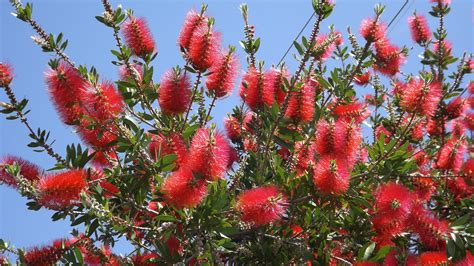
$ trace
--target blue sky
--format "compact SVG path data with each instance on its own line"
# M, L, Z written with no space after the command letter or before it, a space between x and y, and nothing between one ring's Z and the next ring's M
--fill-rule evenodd
M50 130L52 138L56 139L54 147L60 154L64 154L66 145L80 141L71 128L62 124L49 100L44 81L44 73L51 55L42 53L29 37L34 34L28 26L10 15L12 9L7 0L0 0L0 61L9 62L15 68L15 79L12 86L19 98L26 97L30 99L29 107L32 111L29 116L32 126ZM109 62L115 58L109 51L115 49L111 29L104 26L95 20L94 16L100 15L103 11L100 1L79 0L64 1L56 0L31 1L34 5L33 16L48 32L57 33L62 32L69 41L67 52L76 63L96 66L103 79L117 80L117 68ZM256 26L256 35L262 39L260 50L257 55L257 60L264 60L267 67L277 63L312 12L311 0L248 0L250 22ZM125 7L134 9L136 15L146 17L157 44L159 54L155 62L155 80L159 80L162 73L171 67L183 64L176 42L186 12L192 8L200 9L201 1L181 0L111 1L114 7L120 3ZM25 202L15 190L0 185L0 238L11 242L18 247L27 247L37 244L45 244L56 238L67 236L70 229L67 221L51 222L50 217L52 212L44 210L36 212L26 210ZM347 38L346 29L348 25L357 33L361 19L372 14L374 5L380 2L387 6L383 19L387 22L392 18L405 1L399 0L338 0L333 15L322 24L322 32L328 32L328 26L333 23ZM237 52L241 58L241 65L245 67L245 56L237 41L243 39L242 27L243 23L238 7L242 1L230 0L213 0L205 2L209 4L208 13L216 18L216 29L223 33L223 46L234 45L238 47ZM469 0L453 0L451 13L446 20L448 38L453 44L454 54L460 56L463 51L473 52L473 2ZM0 155L11 154L21 156L38 164L47 169L55 163L46 154L34 152L26 146L29 142L25 128L17 121L7 121L1 117L0 122ZM395 44L415 47L410 51L409 64L403 67L404 72L417 72L419 67L417 56L421 50L415 46L410 37L406 21L415 9L418 13L427 14L430 8L429 0L411 0L389 32L389 37ZM234 95L219 102L213 113L217 124L221 126L223 118L239 101L234 90ZM293 49L286 59L287 65L292 72L296 69L296 63L292 57ZM125 252L128 248L124 243L117 246L117 252ZM432 30L438 22L428 17ZM0 93L0 101L5 101L4 95ZM309 26L305 34L311 30Z

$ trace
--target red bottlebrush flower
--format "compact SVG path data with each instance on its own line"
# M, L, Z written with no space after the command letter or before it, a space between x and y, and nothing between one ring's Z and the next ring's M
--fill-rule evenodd
M266 72L264 78L264 83L263 100L266 105L272 106L275 101L280 106L284 101L286 94L282 89L283 81L284 78L288 78L289 74L286 69L280 70L282 69L272 68Z
M374 42L382 38L384 38L386 30L386 26L383 24L378 22L371 18L367 18L362 21L360 28L360 34L369 42Z
M93 169L90 176L90 180L98 182L101 187L104 191L103 193L106 198L110 198L119 193L120 191L118 187L111 183L106 180L106 176L105 175L101 170Z
M232 90L233 90L238 72L239 65L238 60L232 48L229 52L224 52L216 56L216 60L210 68L209 71L211 74L207 77L206 81L206 85L207 89L214 92L215 96L219 98L231 94Z
M474 255L469 251L467 251L466 254L465 258L459 261L454 265L458 266L469 266L474 265Z
M300 90L291 92L287 108L285 114L285 118L291 119L295 120L299 122L311 122L313 118L314 114L315 104L315 95L317 83L314 79L310 78L305 81Z
M419 255L418 257L418 261L419 265L440 266L444 265L448 265L448 261L446 252L445 250L443 251L437 251L425 252Z
M451 0L430 0L431 3L438 3L440 5L447 5L451 4Z
M470 179L474 178L474 158L468 158L464 164L463 169L463 173L469 177Z
M342 32L336 31L335 31L332 33L335 37L335 41L334 43L338 46L339 46L344 44L344 39L341 33Z
M441 98L441 84L438 82L432 82L431 84L427 84L423 81L419 79L412 79L407 85L400 104L407 112L415 113L429 117L432 117L435 113L436 109L438 108L438 104Z
M207 17L202 14L199 13L194 10L190 10L187 14L183 25L179 35L178 41L178 45L182 48L188 50L192 38L195 31L202 26L205 26L207 19Z
M426 122L422 121L421 122L415 123L413 126L413 127L410 132L410 136L413 140L417 141L422 139L424 135L424 130L426 127Z
M82 101L85 97L86 90L85 89L86 83L82 78L79 73L65 62L61 62L57 68L49 70L46 74L46 81L51 99L64 123L70 125L77 123L83 114L84 112L82 105Z
M97 149L105 149L109 148L109 144L117 139L116 131L117 131L116 127L109 125L105 125L95 122L84 119L81 122L80 127L77 128L77 131L82 140L87 144L96 148ZM91 125L94 128L90 128Z
M244 222L250 223L256 226L265 225L280 220L284 213L285 215L287 202L286 198L275 185L271 185L264 186L248 190L239 195L236 207L242 213L241 217Z
M437 53L435 54L450 55L452 51L452 44L448 41L442 41L441 44L441 46L439 45L440 43L438 42L433 43L433 52Z
M216 180L222 177L226 172L229 159L230 150L230 146L224 135L220 132L201 127L196 133L193 138L190 149L190 153L188 159L188 163L189 169L209 180Z
M155 42L145 19L146 18L137 18L132 16L123 24L123 34L125 38L126 43L131 49L133 53L138 56L144 56L155 51Z
M94 156L92 160L92 164L97 167L99 168L102 167L107 167L111 166L111 163L109 161L109 159L115 161L117 160L117 154L113 151L115 150L98 150L100 151L96 151Z
M436 167L438 169L451 170L455 173L459 172L463 163L464 154L467 150L466 146L466 142L464 139L450 138L441 148L438 152L437 156Z
M375 195L375 208L377 208L377 214L373 219L373 224L374 228L378 234L378 241L391 245L391 239L395 236L403 231L406 227L406 222L410 214L413 204L413 194L408 189L401 185L393 183L388 183L379 188Z
M0 87L5 87L9 85L13 79L13 70L11 66L9 64L3 63L0 62Z
M299 176L303 175L310 165L312 165L314 161L314 147L313 145L309 145L303 146L304 142L305 141L300 141L295 144L295 149L294 154L297 158L295 167L297 172L297 176Z
M384 142L387 143L390 141L390 140L392 136L392 133L386 129L383 125L379 125L375 130L376 135L377 139L379 139L383 133L384 137L385 135Z
M328 59L331 55L335 49L336 47L334 42L327 43L325 44L329 37L324 34L321 34L316 37L316 45L314 49L314 50L319 52L315 55L315 59L322 61L324 61Z
M212 30L212 28L207 25L202 25L196 29L192 36L191 40L189 44L189 54L188 52L189 59L195 68L201 71L204 71L212 66L217 60L218 54L220 50L220 46L221 34Z
M371 72L369 70L365 72L366 73L356 75L354 78L354 82L358 85L362 86L366 86L369 83L371 75Z
M347 190L349 186L350 176L349 170L347 167L347 163L343 159L337 158L333 158L329 156L323 156L319 161L314 168L313 182L318 189L325 194L330 194L339 195L343 193Z
M410 225L413 231L418 234L422 242L429 248L433 249L444 248L446 243L445 239L448 235L450 231L448 222L440 219L436 217L429 211L424 208L422 204L415 204L412 209L410 217L409 216Z
M343 137L341 123L331 123L321 119L317 124L316 128L317 128L315 143L314 143L317 153L321 156L334 153L338 147L342 146L340 142L343 142Z
M455 200L459 202L461 199L466 198L470 198L474 191L466 182L463 177L456 177L454 180L452 179L447 180L447 185L449 189L454 196Z
M242 137L242 128L246 131L251 131L249 126L248 124L252 119L253 115L252 111L245 114L241 126L238 120L238 119L232 116L226 117L224 120L224 124L227 134L228 137L233 141L239 141Z
M190 103L191 99L191 94L189 77L181 72L179 69L174 69L166 72L161 79L160 87L159 92L159 103L160 107L165 114L170 115L174 115L184 113L187 109Z
M111 266L118 266L120 265L117 259L115 254L112 253L109 246L102 246L98 251L99 254L94 253L89 251L86 247L82 246L79 246L80 251L81 250L85 264L87 265L94 266L104 265Z
M396 81L392 83L394 84L393 85L392 92L394 95L395 96L400 98L402 97L406 87L406 84L400 81Z
M51 245L40 247L34 247L26 251L24 255L24 263L29 266L48 266L56 264L59 260L66 250L61 248L62 244L61 243L66 240L57 240Z
M180 169L167 178L162 185L161 190L164 194L164 197L167 203L174 206L179 209L187 208L191 208L197 206L204 198L207 194L207 185L205 179L196 179L191 171L184 169Z
M416 12L414 15L409 17L408 20L409 25L412 37L413 40L419 44L425 43L431 39L431 32L427 21L425 17L421 15L417 15Z
M87 97L84 97L84 105L87 109L87 116L93 117L96 122L102 123L115 118L122 112L124 107L124 103L122 97L111 82L105 82L100 84L99 84L94 88L89 88L88 91Z
M388 183L381 186L377 191L375 197L375 206L380 214L393 217L391 218L400 220L407 219L411 211L413 203L413 194L404 186L399 184L393 183Z
M149 145L149 151L152 157L156 160L160 159L159 155L163 156L173 154L177 155L175 162L176 165L175 170L182 166L186 160L187 154L187 148L185 143L181 135L174 133L169 136L165 136L161 134L152 136L152 140Z
M385 75L392 76L396 75L400 70L401 65L405 62L405 57L401 50L396 46L390 43L387 39L384 38L379 40L375 43L376 56L375 54L376 61L374 65L374 70L375 70Z
M464 100L460 95L449 102L446 107L446 111L447 113L448 119L454 119L459 117L463 114L467 107Z
M451 129L452 136L456 138L460 138L464 136L465 135L466 127L464 121L462 120L456 119L458 120L454 120L452 124Z
M119 74L120 80L125 81L133 80L133 75L129 70L126 65L122 65L119 69ZM136 76L138 77L139 81L142 80L143 74L143 69L141 65L137 64L132 64L131 67L131 69Z
M145 253L141 254L135 254L135 255L131 257L133 264L133 265L142 266L152 266L156 265L156 259L160 258L159 257L157 254L149 253Z
M9 186L16 187L17 184L15 178L9 174L7 172L2 166L17 164L20 166L20 171L19 173L22 177L31 182L35 182L39 180L40 172L40 168L36 165L19 157L9 155L4 157L0 162L0 182L2 182Z
M248 71L243 77L242 82L240 88L240 95L244 102L254 111L262 107L264 103L264 94L265 86L264 88L265 81L265 77L261 70L257 70L252 67Z
M474 112L470 111L471 112L467 112L464 116L464 121L467 128L472 131L473 129L474 131Z
M468 84L467 89L469 93L470 94L474 94L474 81L472 81Z
M342 104L338 105L333 109L333 113L338 117L342 118L347 121L351 121L353 118L358 123L360 123L367 118L369 113L370 116L370 111L367 113L368 110L366 105L357 101L354 101L354 102L346 104Z
M362 150L360 149L362 140L363 139L361 129L357 124L351 122L347 122L343 120L339 120L335 122L341 127L340 134L340 141L335 142L339 146L336 146L337 154L343 155L346 159L349 167L352 167L357 160L359 155Z
M80 193L88 187L85 179L86 173L82 170L70 170L65 172L49 175L42 177L38 184L39 202L46 207L52 209L59 209L78 203L80 199Z
M432 195L436 190L436 187L434 182L431 178L427 177L418 177L413 179L413 183L415 187L415 192L417 196L417 200L426 201L430 199Z
M429 118L427 122L426 129L427 133L431 136L439 136L444 133L445 127L445 123L444 119L439 120L435 119Z
M240 140L241 138L241 131L240 124L236 118L232 116L227 116L229 117L224 118L224 125L229 139L234 142Z

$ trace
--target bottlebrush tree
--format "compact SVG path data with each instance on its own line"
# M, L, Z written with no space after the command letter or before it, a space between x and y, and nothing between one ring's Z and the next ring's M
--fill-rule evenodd
M14 66L0 63L0 84L7 96L1 104L1 112L25 125L32 140L29 146L54 158L58 163L43 168L14 155L5 155L0 163L0 181L26 197L31 210L46 208L54 211L53 220L66 219L84 229L44 246L16 248L4 240L0 240L0 263L9 263L7 258L26 265L48 265L60 263L81 263L93 265L215 264L408 265L473 265L474 239L474 162L471 137L474 126L474 84L465 77L473 71L472 54L454 55L443 21L450 11L450 1L433 0L430 15L439 19L439 27L432 33L423 14L413 14L408 21L414 42L424 50L417 73L400 73L409 50L391 43L382 16L384 8L378 4L373 15L362 21L359 33L321 32L321 21L328 19L336 5L330 0L312 0L316 18L310 35L294 43L299 67L292 73L284 64L272 65L257 60L260 40L249 20L246 4L241 6L245 26L241 49L225 48L206 8L188 11L178 41L178 46L186 64L168 69L157 83L153 74L158 48L145 19L120 6L113 8L107 0L102 0L104 12L95 18L109 29L117 47L112 52L121 79L113 82L101 77L95 68L75 64L66 53L67 42L62 34L47 33L34 19L31 5L11 0L16 17L32 27L36 34L34 41L46 52L52 54L45 77L47 91L62 121L76 131L84 143L68 145L64 154L53 147L47 129L34 130L28 119L27 99L18 99L14 92ZM232 93L235 86L242 101L225 119L225 130L216 128L211 112L220 99ZM114 254L112 248L118 238L127 239L134 248L127 256ZM373 94L360 95L361 86L373 88ZM247 61L238 63L238 53L246 53ZM329 68L325 63L335 59L337 67ZM361 134L364 125L370 129L370 134ZM448 67L456 63L455 72L449 73Z

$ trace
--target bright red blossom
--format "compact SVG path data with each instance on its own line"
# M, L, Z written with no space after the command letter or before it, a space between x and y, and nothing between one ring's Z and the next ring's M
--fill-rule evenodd
M9 85L13 79L13 70L11 66L9 64L3 63L0 62L0 87L4 87Z
M437 266L448 265L448 261L447 257L446 252L445 250L441 251L435 251L425 252L419 255L418 257L418 261L419 265L424 265Z
M247 112L244 117L241 125L237 118L236 118L232 116L226 117L224 120L224 124L227 134L228 138L235 142L239 140L242 138L242 129L249 132L250 128L248 123L252 120L253 113L251 112Z
M323 156L317 163L314 168L313 182L318 189L322 192L326 194L331 194L338 195L343 193L347 190L349 186L350 176L349 170L347 167L347 162L342 159L338 158L334 158L330 156Z
M152 140L149 145L149 151L152 157L156 160L160 159L159 155L163 156L173 154L177 155L175 162L176 166L175 170L176 169L183 165L186 160L187 154L187 148L185 143L181 135L175 133L169 136L165 136L161 134L157 135L152 135Z
M183 48L188 49L194 32L195 32L195 30L202 26L206 24L207 17L199 13L194 10L190 10L187 14L184 23L180 32L178 42L179 46Z
M8 155L3 158L0 162L0 181L4 183L15 188L17 184L15 178L9 174L7 172L2 166L11 165L15 163L20 166L20 170L19 174L25 179L31 182L35 182L39 180L40 174L40 168L36 165L19 157Z
M138 56L144 56L155 51L155 42L145 19L146 18L137 18L132 16L123 24L123 34L125 38L126 44L131 48L133 53Z
M378 40L375 44L376 56L375 54L376 61L374 65L374 70L378 71L384 75L393 76L397 74L400 70L401 65L405 62L405 56L400 49L396 46L390 43L388 39L384 38Z
M465 101L460 95L449 102L446 107L446 111L448 116L448 119L454 119L459 117L464 114L465 111L467 106Z
M117 134L116 136L117 128L110 124L107 125L101 124L95 121L90 121L85 119L81 119L79 128L77 126L77 131L82 140L87 144L94 147L96 149L105 149L109 148L109 144L117 139Z
M231 94L232 90L233 90L238 72L239 65L238 60L234 52L232 50L228 52L222 52L216 57L216 61L209 70L211 74L207 77L206 81L206 85L207 89L214 92L215 96L219 98Z
M438 82L433 82L427 85L422 79L413 79L408 82L400 104L407 112L415 113L429 117L431 117L434 115L441 97L441 84Z
M191 62L196 69L203 71L211 67L217 60L219 55L221 34L212 30L209 26L203 25L196 29L192 36L189 46L189 51L188 55Z
M24 255L24 263L29 266L49 266L57 263L61 257L67 250L61 248L63 242L67 245L67 240L60 239L54 241L51 245L40 247L34 247L26 251Z
M287 70L283 69L272 68L265 73L264 81L264 85L263 98L265 104L271 107L275 101L278 105L282 104L285 98L286 94L282 89L283 81L284 78L288 78L289 74Z
M39 182L38 186L39 202L46 207L52 209L60 209L69 206L78 202L80 198L80 193L88 187L85 179L86 173L82 170L70 170L65 172L44 176Z
M248 190L239 195L236 208L242 213L241 219L245 222L251 223L256 226L269 224L278 220L285 214L287 202L285 197L275 185L271 185L264 186Z
M365 72L366 73L356 75L354 78L354 81L357 85L364 86L368 84L370 80L371 74L371 72L369 70Z
M351 121L353 118L357 123L361 123L364 120L369 116L370 116L370 112L365 104L361 103L357 101L350 103L339 104L333 109L333 113L338 117L342 118L346 121Z
M207 185L205 180L201 179L196 179L191 171L186 169L180 169L169 176L162 185L161 190L164 194L165 199L167 203L174 206L179 209L186 208L191 208L196 206L203 200L207 193Z
M452 51L452 44L448 41L442 41L440 47L440 42L437 42L433 43L433 51L437 54L450 55ZM439 48L441 47L442 49Z
M317 83L314 79L310 78L305 81L300 90L292 92L291 93L287 108L285 114L286 118L295 120L299 122L310 122L313 118L314 114L315 102L315 94Z
M435 249L440 248L444 248L446 243L445 239L450 231L448 222L440 219L434 216L434 214L424 208L422 204L415 204L412 209L411 214L409 218L410 226L414 232L418 234L421 240L428 248Z
M377 191L375 197L375 206L379 212L384 214L393 216L393 218L400 219L407 218L411 212L413 199L412 193L404 186L399 184L393 183L388 183L381 186Z
M409 25L412 37L413 40L419 44L424 43L430 40L431 38L431 31L430 31L428 23L425 17L421 15L417 15L416 12L414 15L409 17L408 20Z
M265 85L264 73L252 67L248 71L243 77L241 85L239 94L246 104L254 111L262 107L264 103L264 89L265 91L264 83Z
M122 112L124 107L124 103L122 97L111 82L105 82L98 84L95 88L89 87L88 90L87 97L84 97L84 105L87 110L87 116L92 117L96 122L102 123L115 118Z
M226 138L221 132L205 128L200 128L193 137L187 164L193 172L200 175L209 180L216 180L223 177L228 166L230 151L230 146Z
M120 80L124 81L128 81L130 80L134 82L133 75L135 75L138 77L139 81L142 79L143 75L143 69L141 65L137 64L132 64L131 66L131 70L132 70L134 74L132 74L129 70L126 65L124 65L120 66L119 70L119 74Z
M316 37L316 42L315 51L318 51L318 53L315 57L317 60L324 61L328 59L336 48L335 41L333 42L329 42L328 44L328 36L324 34L321 34Z
M46 81L51 99L63 122L69 125L77 123L78 121L85 112L82 105L82 101L84 100L86 92L85 87L86 87L86 83L77 71L67 64L62 61L57 68L49 70L46 74Z
M191 99L191 94L189 76L184 74L179 70L169 70L162 76L160 85L159 94L159 103L160 107L164 113L170 115L174 115L184 113L187 109L190 103Z
M442 146L437 155L436 168L441 169L447 170L451 170L455 173L458 173L462 167L464 154L467 148L466 145L466 141L463 139L459 139L452 137Z
M385 35L386 30L386 26L384 24L377 22L373 19L371 18L367 18L362 21L360 28L360 33L366 40L370 42L374 42L384 37Z

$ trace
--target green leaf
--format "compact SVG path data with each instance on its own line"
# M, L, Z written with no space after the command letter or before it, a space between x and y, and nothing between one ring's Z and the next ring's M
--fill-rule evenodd
M365 261L363 260L368 260L373 252L376 246L376 244L372 242L370 242L366 244L359 250L358 256L358 260Z
M294 41L293 44L297 50L300 55L303 55L304 54L304 50L301 46L297 41Z

